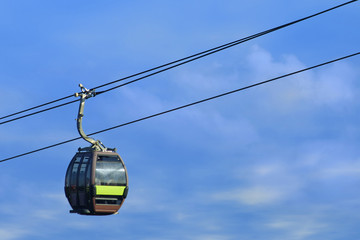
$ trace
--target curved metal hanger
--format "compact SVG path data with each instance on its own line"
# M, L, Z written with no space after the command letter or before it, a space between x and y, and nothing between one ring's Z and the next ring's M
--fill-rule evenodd
M79 84L80 89L81 87L81 92L79 93L75 93L75 97L80 97L80 103L78 112L77 123L77 129L81 137L86 141L92 144L90 148L91 149L97 151L107 151L107 148L98 140L96 140L86 135L82 127L82 121L84 114L83 115L84 111L85 100L92 97L96 96L95 89L90 90L85 88L82 84ZM79 151L84 150L89 150L89 148L79 148Z

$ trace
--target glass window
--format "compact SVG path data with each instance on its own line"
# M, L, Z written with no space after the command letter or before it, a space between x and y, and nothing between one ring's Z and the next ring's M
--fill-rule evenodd
M70 163L67 170L66 175L65 182L65 186L68 187L70 186L71 168L72 167L71 163Z
M92 174L91 172L92 168L90 163L87 165L89 165L86 171L86 187L89 187L91 183L91 174Z
M79 164L78 163L74 163L71 176L71 185L77 185L77 172Z
M80 155L81 156L77 156L75 162L76 163L80 163L82 156Z
M70 184L74 186L75 185L77 185L77 175L80 161L81 161L82 156L77 156L74 163L73 168L72 166L71 177Z
M84 163L88 163L90 157L88 156L90 155L88 155L84 157L83 162Z
M85 156L83 159L83 160L80 166L79 173L79 179L78 186L81 187L85 187L85 180L86 182L85 175L86 170L89 160L89 156Z
M100 185L109 185L113 186L126 185L126 176L124 167L118 156L99 156L97 160L96 166L95 179L95 184Z

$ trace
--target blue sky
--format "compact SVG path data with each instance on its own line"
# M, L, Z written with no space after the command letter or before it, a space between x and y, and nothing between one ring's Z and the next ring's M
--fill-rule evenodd
M216 100L104 133L96 136L108 147L117 147L128 169L130 192L118 215L103 217L85 217L67 213L70 209L63 192L64 175L68 164L78 147L89 145L81 140L3 163L0 170L0 236L1 240L64 239L182 239L189 240L208 239L225 240L240 239L297 240L320 239L354 239L359 237L360 183L360 130L359 125L360 57L350 59ZM0 76L1 81L0 110L1 116L77 92L79 82L89 88L298 19L341 3L337 1L286 1L282 0L210 1L111 1L18 1L0 0L1 53ZM350 5L310 20L265 36L195 62L88 100L85 107L84 130L89 133L271 78L359 51L359 2ZM77 103L48 112L0 126L2 158L8 157L77 137L76 125Z

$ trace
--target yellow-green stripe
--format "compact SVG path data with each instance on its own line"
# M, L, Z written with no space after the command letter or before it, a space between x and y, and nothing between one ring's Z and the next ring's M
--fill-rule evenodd
M97 185L96 188L96 195L111 195L120 196L124 194L125 186L105 186Z

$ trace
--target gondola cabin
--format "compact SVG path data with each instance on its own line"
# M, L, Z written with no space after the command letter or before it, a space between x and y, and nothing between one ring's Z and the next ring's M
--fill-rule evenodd
M103 215L116 214L123 203L127 195L128 189L128 178L126 168L122 159L114 150L100 151L96 151L90 148L86 148L87 150L80 149L75 155L69 165L66 173L65 182L65 194L72 208L71 213L76 213L84 215Z

